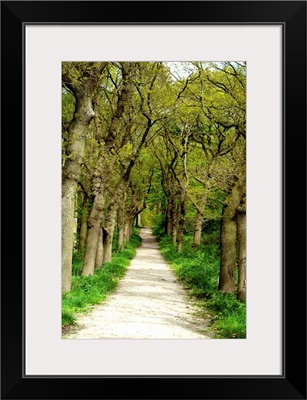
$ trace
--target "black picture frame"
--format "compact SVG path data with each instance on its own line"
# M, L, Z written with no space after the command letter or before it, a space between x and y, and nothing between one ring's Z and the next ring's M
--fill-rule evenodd
M306 1L141 1L137 2L121 1L1 1L1 95L2 203L1 329L1 398L6 399L239 399L306 399L306 201ZM24 85L23 76L24 54L23 30L26 23L126 24L282 24L284 33L283 98L284 111L283 134L283 275L284 288L283 309L284 322L283 341L283 376L149 376L88 377L70 376L48 376L28 377L23 375L24 357L24 277L25 259L24 247L25 239L24 212L25 208L24 111ZM262 294L269 298L269 293Z

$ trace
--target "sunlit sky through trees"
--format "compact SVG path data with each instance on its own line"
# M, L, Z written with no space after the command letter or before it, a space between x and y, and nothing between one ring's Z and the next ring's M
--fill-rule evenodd
M188 61L185 61L181 62L164 62L164 64L168 66L171 69L172 77L175 80L186 78L197 70L197 65L201 65L200 64L204 67L209 67L210 69L210 65L214 65L216 69L216 67L218 67L223 68L224 66L225 61L194 61L186 62ZM246 65L246 61L230 61L230 62L233 66L238 67L238 65Z

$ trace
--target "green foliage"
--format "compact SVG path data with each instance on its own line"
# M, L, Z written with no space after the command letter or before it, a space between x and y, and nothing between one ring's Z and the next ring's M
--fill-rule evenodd
M136 232L134 232L130 242L126 244L123 250L114 255L112 261L107 263L104 263L100 269L95 270L95 274L92 276L83 276L79 275L80 271L80 264L82 270L82 262L77 254L74 259L73 269L79 272L72 277L72 287L71 291L63 295L62 300L62 326L74 324L76 319L75 314L78 312L86 312L88 306L102 302L106 298L107 294L113 291L117 285L119 279L123 277L131 259L134 257L136 249L141 242L141 239Z
M205 234L218 233L219 235L219 231L221 220L217 218L218 219L209 219L205 220L204 225L204 230Z
M193 288L199 297L208 297L210 294L215 292L218 284L219 264L219 257L218 259L219 247L217 244L211 245L204 245L199 248L191 248L192 236L184 236L184 245L181 253L180 254L176 251L176 247L172 244L170 237L165 236L159 239L162 252L165 257L173 266L178 275L180 280L184 281L189 287Z
M85 249L82 251L76 251L73 253L72 268L72 275L75 276L81 275L82 269L85 253Z
M155 216L154 211L155 210L152 210L147 207L146 209L142 211L141 216L142 226L146 227L150 227L154 225Z
M224 316L218 320L215 324L216 329L221 333L218 334L222 337L231 338L239 338L246 339L246 312L242 310L242 312L234 314L228 316Z
M67 307L63 307L62 312L62 325L63 327L69 325L75 325L76 321L76 318L73 313L70 312Z
M164 219L165 217L160 213L158 214L156 214L153 219L154 226L153 227L153 235L158 237L158 238L164 235L165 233L164 223Z
M231 338L246 338L246 304L237 300L235 294L227 294L217 291L220 265L219 256L220 251L219 242L219 232L215 231L209 235L209 240L205 239L202 245L196 248L191 247L192 240L192 236L185 235L183 248L181 253L178 253L169 236L161 236L159 240L161 250L164 257L171 265L177 274L180 280L191 290L191 294L202 300L204 307L208 308L214 315L212 319L212 328L215 330L218 337Z
M68 90L64 89L62 89L62 119L64 126L68 125L71 121L73 117L75 109L75 106L76 102L74 96Z
M204 228L204 236L202 239L203 244L210 245L214 244L219 245L220 243L220 231L218 230L216 230L208 234Z

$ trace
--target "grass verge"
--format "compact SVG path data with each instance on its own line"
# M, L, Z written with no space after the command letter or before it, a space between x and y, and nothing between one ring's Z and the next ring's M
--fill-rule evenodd
M180 279L190 291L192 295L202 300L204 307L208 308L212 315L212 319L211 326L214 331L217 338L246 338L246 304L237 300L235 294L227 294L217 291L220 267L219 254L219 244L218 235L210 234L203 244L196 248L191 247L192 241L192 236L184 236L184 243L182 252L178 254L169 236L163 236L158 238L162 254L172 267Z
M136 248L140 245L141 239L137 232L134 232L130 241L126 244L124 249L119 252L114 251L112 261L107 263L102 264L102 268L95 270L94 276L84 276L80 275L82 264L80 257L74 257L73 264L72 288L70 292L66 293L62 296L62 328L76 324L76 313L85 312L88 310L88 306L100 303L106 299L107 295L115 289L120 279L124 276L125 272L136 252Z

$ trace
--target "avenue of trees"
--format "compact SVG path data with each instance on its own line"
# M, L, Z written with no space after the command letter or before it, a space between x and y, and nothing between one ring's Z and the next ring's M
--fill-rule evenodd
M116 232L118 250L122 249L131 236L134 225L140 225L146 221L145 215L152 220L160 218L160 224L165 234L169 235L178 252L182 250L184 233L193 231L193 247L200 246L204 233L204 224L211 224L220 228L220 269L218 290L227 293L237 293L237 298L245 302L246 296L246 65L242 62L200 62L178 63L150 62L63 62L62 67L62 293L70 292L71 287L73 253L77 251L83 254L82 276L93 275L95 271L112 258L113 237Z

